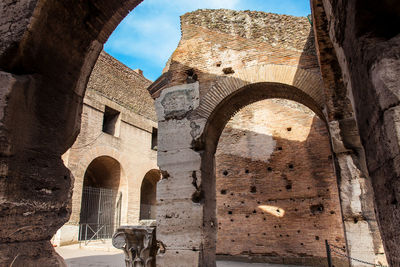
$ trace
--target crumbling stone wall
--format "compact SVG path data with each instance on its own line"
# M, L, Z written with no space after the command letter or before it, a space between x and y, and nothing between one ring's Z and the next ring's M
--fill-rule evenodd
M106 39L126 14L138 4L139 0L39 1L20 1L8 0L0 2L0 29L2 36L0 52L1 116L1 201L0 264L29 265L32 261L39 265L63 265L50 245L49 240L59 226L66 221L70 213L70 196L72 185L69 171L62 164L61 156L73 143L79 132L80 118L84 93L90 73ZM354 190L348 190L342 199L342 203L352 203L343 209L345 222L349 227L351 219L361 219L362 224L354 223L354 233L373 227L373 213L364 200L372 197L368 185L368 175L363 171L368 167L376 193L376 202L385 243L392 265L397 265L398 243L395 238L399 232L396 216L398 210L396 190L397 150L398 139L392 130L396 122L395 109L396 101L387 106L380 101L396 100L396 79L381 74L397 73L396 60L398 39L395 25L399 17L397 1L322 1L314 0L313 5L313 15L322 14L314 8L314 2L327 13L320 16L314 16L315 36L319 45L318 52L325 84L326 100L327 113L337 116L333 121L328 117L335 155L342 155L337 159L341 176L351 178L341 185L341 192L353 185ZM175 173L175 182L183 188L195 185L196 192L201 191L202 177L197 171L202 142L191 142L200 136L205 122L192 119L187 123L178 119L182 125L180 139L164 149L175 152L175 156L161 153L159 163L167 170L171 171L174 159L183 158L187 164L184 169L191 174L187 177L182 173ZM173 91L176 97L181 97L179 90L186 89L188 103L170 101L182 112L191 112L198 107L198 84L187 85L185 80L193 80L196 76L184 74L179 85L162 94L154 95L163 98ZM178 258L187 262L181 266L197 265L200 255L210 247L208 243L172 248L163 259ZM200 214L203 210L201 203L190 204L191 196L169 194L169 198ZM363 144L370 146L366 154L368 166L364 165L357 138L358 132L355 126L359 126ZM351 117L343 99L350 95L357 117L347 120L340 119L347 113ZM212 221L193 216L192 221L201 221L208 231L212 226ZM349 249L369 242L355 238ZM295 84L275 77L267 82L276 81L291 85ZM193 231L193 240L207 231ZM188 221L183 216L176 220L181 225ZM379 119L376 124L369 121L370 117ZM157 84L168 84L162 78ZM165 122L165 116L159 116L160 122ZM292 88L281 86L293 93ZM326 46L326 40L330 41L331 46ZM233 88L223 84L221 88ZM169 122L174 128L177 122ZM320 37L329 37L321 42ZM352 89L343 92L340 88ZM325 77L332 77L332 83ZM192 130L192 135L184 135ZM374 164L376 158L382 160ZM168 182L164 181L163 190ZM376 92L390 92L382 94Z
M162 266L183 259L186 265L207 264L213 265L215 258L215 242L216 234L214 156L218 139L227 121L241 108L256 101L268 98L284 98L304 104L327 122L329 131L343 214L347 250L350 255L373 262L378 262L378 257L383 253L374 215L371 190L363 158L363 152L347 95L341 92L335 93L325 89L320 70L328 77L327 72L318 65L317 53L313 51L311 26L306 18L274 15L261 12L218 10L202 10L183 15L181 19L182 37L178 47L170 58L163 75L148 88L155 99L159 125L159 143L158 164L168 179L163 179L159 184L159 204L157 213L158 237L170 248L157 259ZM182 190L180 195L170 191L177 183ZM283 37L278 38L272 28L279 28ZM177 226L185 230L171 234ZM341 88L339 81L333 89ZM258 32L266 31L264 38ZM360 266L357 262L352 262L352 266ZM291 44L282 44L283 40ZM350 150L348 143L353 143ZM304 32L309 33L305 38Z
M136 0L108 1L39 1L35 0L23 1L6 0L0 2L1 45L0 50L1 128L1 163L2 169L0 190L1 200L0 265L28 265L58 266L64 264L50 244L50 239L55 233L68 219L71 209L72 182L69 170L64 166L61 156L74 142L79 132L84 92L90 74L104 42L119 23L140 1Z
M366 164L363 171L371 176L361 182L361 190L374 191L375 195L374 199L375 208L389 262L393 266L400 266L399 212L398 167L399 142L397 121L398 117L399 83L397 77L399 73L399 68L400 38L398 27L393 26L399 24L400 12L399 5L394 1L325 1L313 0L311 3L317 47L320 53L321 68L328 92L336 97L337 104L345 101L337 101L344 94L352 104L353 119L346 121L338 117L340 128L337 132L343 136L347 150L352 151L359 155L360 146L365 149ZM362 212L361 220L352 216L346 216L362 223L357 225L360 229L366 225L377 232L377 224L368 212ZM350 136L354 128L360 133L360 138L356 140ZM375 250L383 251L379 244L374 244ZM362 200L362 206L366 205Z
M72 212L68 222L56 233L54 243L58 245L64 245L77 242L79 228L82 196L85 173L90 163L98 157L107 156L112 158L120 164L121 171L119 177L115 177L119 181L114 181L118 186L118 191L122 193L121 224L128 225L134 225L139 223L140 205L140 190L142 182L147 172L153 169L157 169L156 162L156 151L151 148L153 128L157 128L155 117L154 101L147 92L146 87L152 83L142 75L130 69L103 51L97 61L89 80L84 100L82 114L81 131L72 147L63 155L64 162L74 177L74 189L72 195ZM103 121L106 106L120 112L117 124L118 135L113 135L103 131Z
M167 72L168 87L187 82L188 71L192 71L195 76L195 80L201 80L200 89L200 96L204 95L211 87L217 76L235 76L240 70L259 65L276 64L297 67L319 75L318 61L315 52L312 31L307 18L297 17L252 11L214 10L198 10L198 11L186 14L181 17L181 25L182 37L179 45L171 57L164 71ZM160 84L156 82L150 90L154 97L160 89L165 88L165 84Z
M345 247L345 242L337 183L334 171L328 132L325 123L306 107L291 101L274 99L257 102L243 108L229 121L221 135L216 153L216 183L218 232L216 255L231 256L254 261L321 266L326 265L325 239L339 247ZM349 266L345 260L335 259L334 266Z

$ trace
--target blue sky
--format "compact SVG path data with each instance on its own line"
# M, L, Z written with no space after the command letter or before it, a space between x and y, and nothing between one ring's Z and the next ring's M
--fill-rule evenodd
M309 0L144 0L141 4L132 11L120 24L112 34L105 45L104 50L111 55L129 67L135 69L139 68L143 70L145 77L153 81L159 77L168 59L176 48L180 38L180 23L179 16L187 12L193 11L202 8L208 8L212 9L223 8L238 10L253 10L298 16L306 16L311 13L310 9Z

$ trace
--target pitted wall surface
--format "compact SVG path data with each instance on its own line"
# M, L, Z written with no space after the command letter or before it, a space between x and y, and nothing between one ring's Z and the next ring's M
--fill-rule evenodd
M339 197L326 124L310 110L304 106L292 101L272 99L257 102L247 106L238 112L227 124L220 138L216 154L216 185L218 229L217 240L217 254L269 262L301 264L316 266L322 266L326 263L325 239L339 247L346 245L344 236ZM334 266L347 266L345 261L335 258Z

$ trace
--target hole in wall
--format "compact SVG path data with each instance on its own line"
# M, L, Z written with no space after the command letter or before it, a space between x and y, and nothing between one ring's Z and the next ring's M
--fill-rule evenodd
M268 167L267 169L268 171L272 171L272 167Z
M323 212L324 211L324 207L323 204L319 204L315 205L312 205L310 206L310 210L312 214L318 214Z
M187 76L186 81L188 83L192 83L196 82L198 78L197 74L196 74L194 69L188 69L186 72Z
M223 68L222 70L224 74L231 74L235 73L235 72L232 67L226 67L228 68Z
M224 176L227 176L228 175L228 171L226 170L224 170L223 173Z
M252 193L256 193L257 191L257 190L256 186L251 186L250 189L251 194Z
M291 131L292 129L293 128L289 127L288 126L287 131Z
M219 192L223 195L226 195L227 191L226 189L223 189Z

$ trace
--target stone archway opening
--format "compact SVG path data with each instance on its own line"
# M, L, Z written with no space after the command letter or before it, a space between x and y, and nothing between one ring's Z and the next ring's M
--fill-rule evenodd
M240 109L228 122L221 133L215 155L216 205L216 216L218 225L216 241L216 258L222 260L232 260L277 263L287 263L310 266L320 266L326 263L326 254L324 241L328 240L337 246L346 247L336 176L334 170L328 130L324 121L308 108L294 101L273 98L255 102ZM334 258L334 266L349 266L347 261Z
M203 232L208 243L215 242L216 246L207 248L204 252L208 260L218 258L222 255L227 256L223 243L233 249L229 255L260 261L287 263L294 261L299 264L305 264L305 258L309 258L308 265L320 266L325 259L323 241L327 239L342 246L346 246L343 229L337 185L337 179L333 169L333 158L326 121L320 105L302 90L290 85L270 82L260 82L244 86L222 100L210 115L205 126L202 138L205 145L201 165L202 183L201 187L204 194L204 216L205 226ZM251 107L263 102L258 101L277 101L273 105L282 107L282 111L263 118L275 120L275 132L279 128L281 140L274 140L273 134L257 133L264 127L256 124L250 132L246 127L232 130L231 118L235 119L237 113L239 117L254 116L248 109L247 115L240 115L241 108ZM235 155L222 158L217 149L219 142L223 145L223 136L237 140L253 147L255 151L235 151L234 145L228 147ZM295 219L300 217L309 224L307 230L303 230L301 219L296 226L283 222L291 216ZM239 239L248 241L252 249L244 249L231 235L232 228ZM315 142L324 146L324 159L318 160L320 150L312 149ZM251 157L268 154L268 149L271 158L265 161L259 158L252 163ZM281 245L282 252L277 252L272 243L268 243L267 239L273 239ZM318 255L307 254L307 246L318 248ZM229 176L238 180L243 179L243 185L233 189L239 185L229 180ZM300 182L298 176L302 173L309 176L307 181ZM309 158L303 162L297 157L300 151ZM288 102L304 111L302 113L292 107L284 107ZM224 169L226 160L232 164L233 170ZM328 229L333 230L337 236L325 236ZM251 122L251 119L236 119L244 124ZM252 110L262 114L264 106ZM233 191L219 186L231 184ZM304 196L296 195L296 188L304 192ZM337 262L338 266L349 264L347 262ZM322 142L316 141L310 142L314 138L321 138ZM317 173L317 168L321 168L323 175ZM226 223L225 231L219 222ZM314 166L310 165L312 161L319 163ZM233 226L237 221L241 227ZM240 230L248 226L247 232ZM257 149L264 150L257 155ZM289 248L292 241L294 250ZM257 144L257 139L262 139L261 143ZM289 113L285 108L293 109ZM331 224L335 220L338 226ZM270 130L274 123L269 123ZM227 135L222 132L227 128ZM246 154L251 158L240 156ZM315 218L324 217L320 221ZM331 220L330 215L336 218ZM220 220L222 213L224 218Z
M82 195L80 218L79 240L87 240L111 238L115 230L121 223L121 211L123 198L127 198L123 194L125 184L121 182L122 171L120 163L112 157L106 156L100 156L92 161L87 168L84 177Z
M3 187L2 196L4 200L2 207L5 211L4 232L2 236L2 263L9 265L22 250L26 259L35 259L37 263L59 263L47 239L67 220L69 213L71 180L69 171L63 166L60 156L73 142L79 130L79 118L82 102L82 97L88 76L105 40L121 19L141 1L131 0L129 1L100 1L74 4L49 1L31 1L29 5L22 5L18 2L12 2L5 10L10 12L4 18L5 23L12 22L13 28L4 27L5 31L12 31L6 35L11 37L4 41L0 60L3 72L1 79L9 101L4 107L4 143L11 144L6 146L3 160L4 176L10 178ZM391 210L384 205L394 193L381 190L384 194L378 208L382 213L399 210L397 205ZM393 234L388 236L386 243L396 251L396 242L390 242L390 237L396 235L397 229L390 220L387 229L395 229ZM372 177L391 177L393 170L390 164L387 168ZM392 155L396 148L382 148L382 154ZM363 124L367 130L378 129L379 126L370 126L368 122ZM346 23L336 23L338 33ZM363 59L364 52L347 54L356 55ZM373 157L375 150L371 150L371 166L375 162ZM354 64L366 69L365 65L353 60ZM354 45L348 45L358 51L366 51ZM360 72L361 80L369 76ZM345 17L339 16L338 22L345 21ZM354 16L350 8L347 16ZM340 6L336 9L342 11L347 9ZM397 262L393 251L392 262ZM371 112L365 112L366 116L371 117ZM365 137L370 131L362 131ZM387 124L394 125L394 119ZM378 142L368 142L373 146ZM330 32L326 29L321 35ZM366 86L357 86L363 90ZM19 14L16 19L13 14ZM384 147L379 143L378 148ZM29 92L28 96L22 92ZM20 260L25 263L30 261ZM374 107L379 105L368 105ZM205 214L207 218L211 215Z
M147 220L151 220L156 221L156 206L157 202L156 198L157 192L157 182L161 179L161 175L159 170L155 169L148 171L143 179L141 186L140 197L140 221Z

